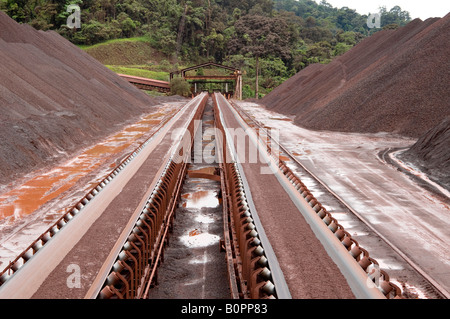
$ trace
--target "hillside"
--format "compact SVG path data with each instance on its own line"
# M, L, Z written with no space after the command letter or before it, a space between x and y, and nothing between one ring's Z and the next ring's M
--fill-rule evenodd
M0 0L0 9L18 22L30 25L39 30L54 30L76 45L90 46L114 40L145 38L148 46L139 41L116 43L116 49L122 53L122 57L106 52L104 45L91 49L89 53L106 65L143 65L154 59L164 58L172 69L160 71L172 72L180 65L189 66L211 61L225 64L241 69L245 74L243 88L243 97L262 97L291 76L312 63L328 63L351 48L362 39L377 30L367 28L367 16L346 7L336 9L325 1L317 2L309 0L249 0L245 1L229 0L187 1L165 0L98 0L76 1L80 8L80 29L71 29L67 26L69 14L67 6L75 1L29 0ZM410 21L409 14L396 5L392 9L380 8L382 27L396 27ZM264 20L269 33L256 34ZM256 55L259 60L258 77L256 73ZM261 44L266 38L279 40ZM252 41L247 41L251 32L255 33ZM130 52L138 52L135 57ZM257 77L261 80L256 84Z
M53 31L38 31L26 24L19 24L2 12L0 12L0 98L0 180L5 184L31 171L51 164L104 137L151 108L157 102L118 76L89 55Z
M419 137L440 122L443 117L450 114L450 92L447 87L450 80L448 53L450 49L450 14L442 18L430 19L423 21L417 19L396 30L386 30L378 32L358 44L352 49L327 65L317 64L311 65L301 71L278 87L260 101L266 107L275 111L295 116L295 123L308 129L350 132L389 132L412 137Z
M138 65L159 63L162 58L158 52L150 47L148 37L137 37L135 38L130 38L110 40L90 46L82 45L80 47L101 63L105 65Z

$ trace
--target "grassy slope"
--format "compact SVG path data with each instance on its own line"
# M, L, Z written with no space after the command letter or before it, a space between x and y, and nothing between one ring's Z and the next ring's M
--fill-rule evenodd
M169 74L168 72L160 71L154 71L145 69L145 66L125 66L105 65L111 70L117 73L136 76L154 79L157 80L165 81L169 81Z
M150 78L164 81L168 81L169 77L169 69L170 65L161 54L150 47L149 39L146 37L138 37L134 38L120 39L111 40L90 46L80 45L79 47L84 50L96 59L113 71L119 73Z
M147 36L140 37L109 40L102 43L89 46L83 45L78 46L107 67L114 72L128 75L144 77L164 81L169 81L169 73L173 71L174 65L167 61L163 54L152 48ZM251 88L254 84L254 78L244 77L244 97L254 97L254 92ZM207 69L201 69L205 74L221 72L220 68L212 71ZM269 92L260 86L260 93L264 94ZM149 94L153 95L157 93L145 91ZM260 83L264 80L261 76Z

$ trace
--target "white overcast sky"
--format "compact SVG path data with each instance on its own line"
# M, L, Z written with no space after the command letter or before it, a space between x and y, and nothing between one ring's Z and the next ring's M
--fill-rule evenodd
M432 17L442 17L450 12L450 0L327 0L332 6L337 8L348 7L355 10L361 14L377 13L379 7L384 6L389 10L396 5L409 12L412 19L419 18L423 20ZM322 0L314 0L319 4Z

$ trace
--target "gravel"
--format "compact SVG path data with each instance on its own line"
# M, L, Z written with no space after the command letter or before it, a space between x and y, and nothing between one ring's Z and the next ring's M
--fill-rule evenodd
M417 19L397 30L385 30L376 33L327 65L315 64L309 66L281 85L261 100L260 103L277 112L295 116L295 123L307 129L366 133L389 132L410 137L419 137L442 120L445 115L450 115L450 97L448 86L450 79L448 52L450 48L450 14L442 18L434 18L423 21Z
M0 184L5 185L35 170L49 166L69 157L82 148L91 145L136 119L142 114L151 110L158 103L149 96L115 74L89 55L53 31L38 31L28 25L17 23L0 11L0 99Z
M258 102L270 110L288 115L294 118L294 123L306 129L360 133L386 133L413 138L420 138L414 147L405 154L404 158L425 172L433 179L450 190L449 163L450 153L448 121L441 123L444 118L450 116L450 91L448 87L450 80L450 61L447 56L450 49L450 13L443 18L431 18L424 21L416 19L400 29L379 31L327 65L315 64L309 66L289 79Z
M420 137L417 142L401 155L401 158L412 163L422 171L426 172L435 181L450 191L450 117L448 117Z

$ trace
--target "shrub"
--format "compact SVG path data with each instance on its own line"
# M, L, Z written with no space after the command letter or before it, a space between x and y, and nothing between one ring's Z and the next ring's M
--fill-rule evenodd
M191 96L191 91L190 84L185 80L179 77L173 78L170 84L170 94L173 95L178 95L182 96L187 97Z

